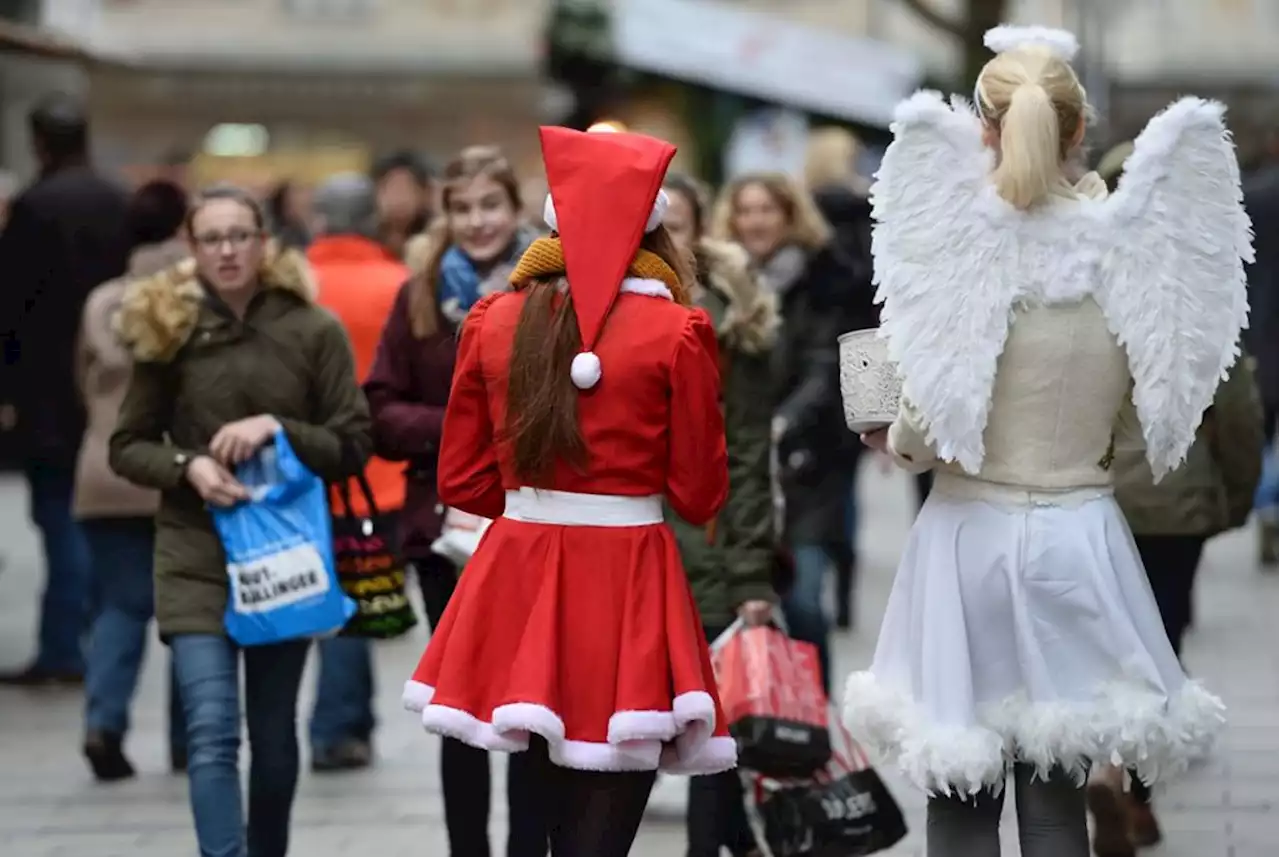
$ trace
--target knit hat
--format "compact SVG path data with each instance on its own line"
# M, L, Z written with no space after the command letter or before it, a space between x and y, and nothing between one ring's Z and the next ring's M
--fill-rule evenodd
M661 225L669 201L660 186L677 149L667 142L635 133L586 133L550 125L539 130L549 190L543 218L552 231L558 233L563 249L566 278L577 316L583 351L572 360L571 375L574 385L585 391L595 386L602 374L601 362L593 350L644 235Z

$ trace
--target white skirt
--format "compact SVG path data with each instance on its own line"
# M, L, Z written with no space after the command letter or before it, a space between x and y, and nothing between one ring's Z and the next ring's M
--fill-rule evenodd
M888 603L871 670L850 675L844 695L843 717L852 734L883 763L896 765L907 779L930 793L973 794L986 787L999 791L1013 762L1033 764L1043 776L1058 765L1082 779L1093 761L1130 766L1148 784L1182 770L1206 753L1226 722L1222 702L1184 674L1169 642L1128 526L1109 491L1093 489L1062 494L1030 493L941 473L909 536Z

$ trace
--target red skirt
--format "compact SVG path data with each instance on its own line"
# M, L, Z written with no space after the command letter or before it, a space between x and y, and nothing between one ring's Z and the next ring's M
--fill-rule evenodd
M425 729L483 749L513 752L527 749L532 734L546 739L552 760L562 767L598 771L658 770L695 775L720 772L736 766L736 744L728 734L718 699L706 640L673 535L663 523L638 526L576 526L501 519L494 521L470 561L403 695L406 707L419 713Z

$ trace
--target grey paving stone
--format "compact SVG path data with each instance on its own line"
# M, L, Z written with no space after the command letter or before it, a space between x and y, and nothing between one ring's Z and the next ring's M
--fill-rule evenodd
M1149 857L1272 857L1277 854L1278 796L1277 578L1254 570L1249 534L1234 534L1211 543L1200 576L1197 624L1188 641L1187 666L1230 704L1231 727L1219 751L1205 766L1164 790L1156 800L1167 841ZM93 784L78 752L83 701L77 692L0 692L0 855L16 857L188 857L195 852L184 779L167 774L164 695L166 652L156 643L149 654L127 749L141 773L136 780L107 787ZM447 852L438 779L438 746L398 704L398 687L414 666L425 637L379 646L377 765L366 772L320 777L303 772L294 818L292 854L302 857L443 857ZM863 536L857 630L837 637L833 655L839 676L868 662L913 502L907 479L883 477L870 467L862 484L860 511ZM0 668L22 664L30 655L41 575L36 540L27 523L26 499L18 482L0 476L0 551L8 560L0 577ZM671 857L683 852L683 805L686 782L678 778L661 778L634 853L638 857ZM888 857L924 857L924 799L886 773L886 780L902 804L913 831ZM1007 855L1017 855L1014 811L1008 806L1001 826ZM496 796L491 827L497 845L505 832L505 807ZM309 675L298 721L305 728L313 681ZM495 795L501 796L504 765L495 760Z

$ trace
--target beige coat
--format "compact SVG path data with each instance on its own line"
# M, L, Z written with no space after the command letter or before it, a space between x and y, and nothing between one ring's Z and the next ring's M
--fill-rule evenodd
M131 280L153 275L174 264L187 254L186 244L178 238L165 243L140 247L132 255L127 275L104 283L90 294L83 313L78 358L78 379L87 414L87 427L78 458L72 512L79 519L132 517L152 517L159 507L159 493L135 486L115 475L108 466L108 445L131 374L132 360L115 332L114 320L126 287Z

